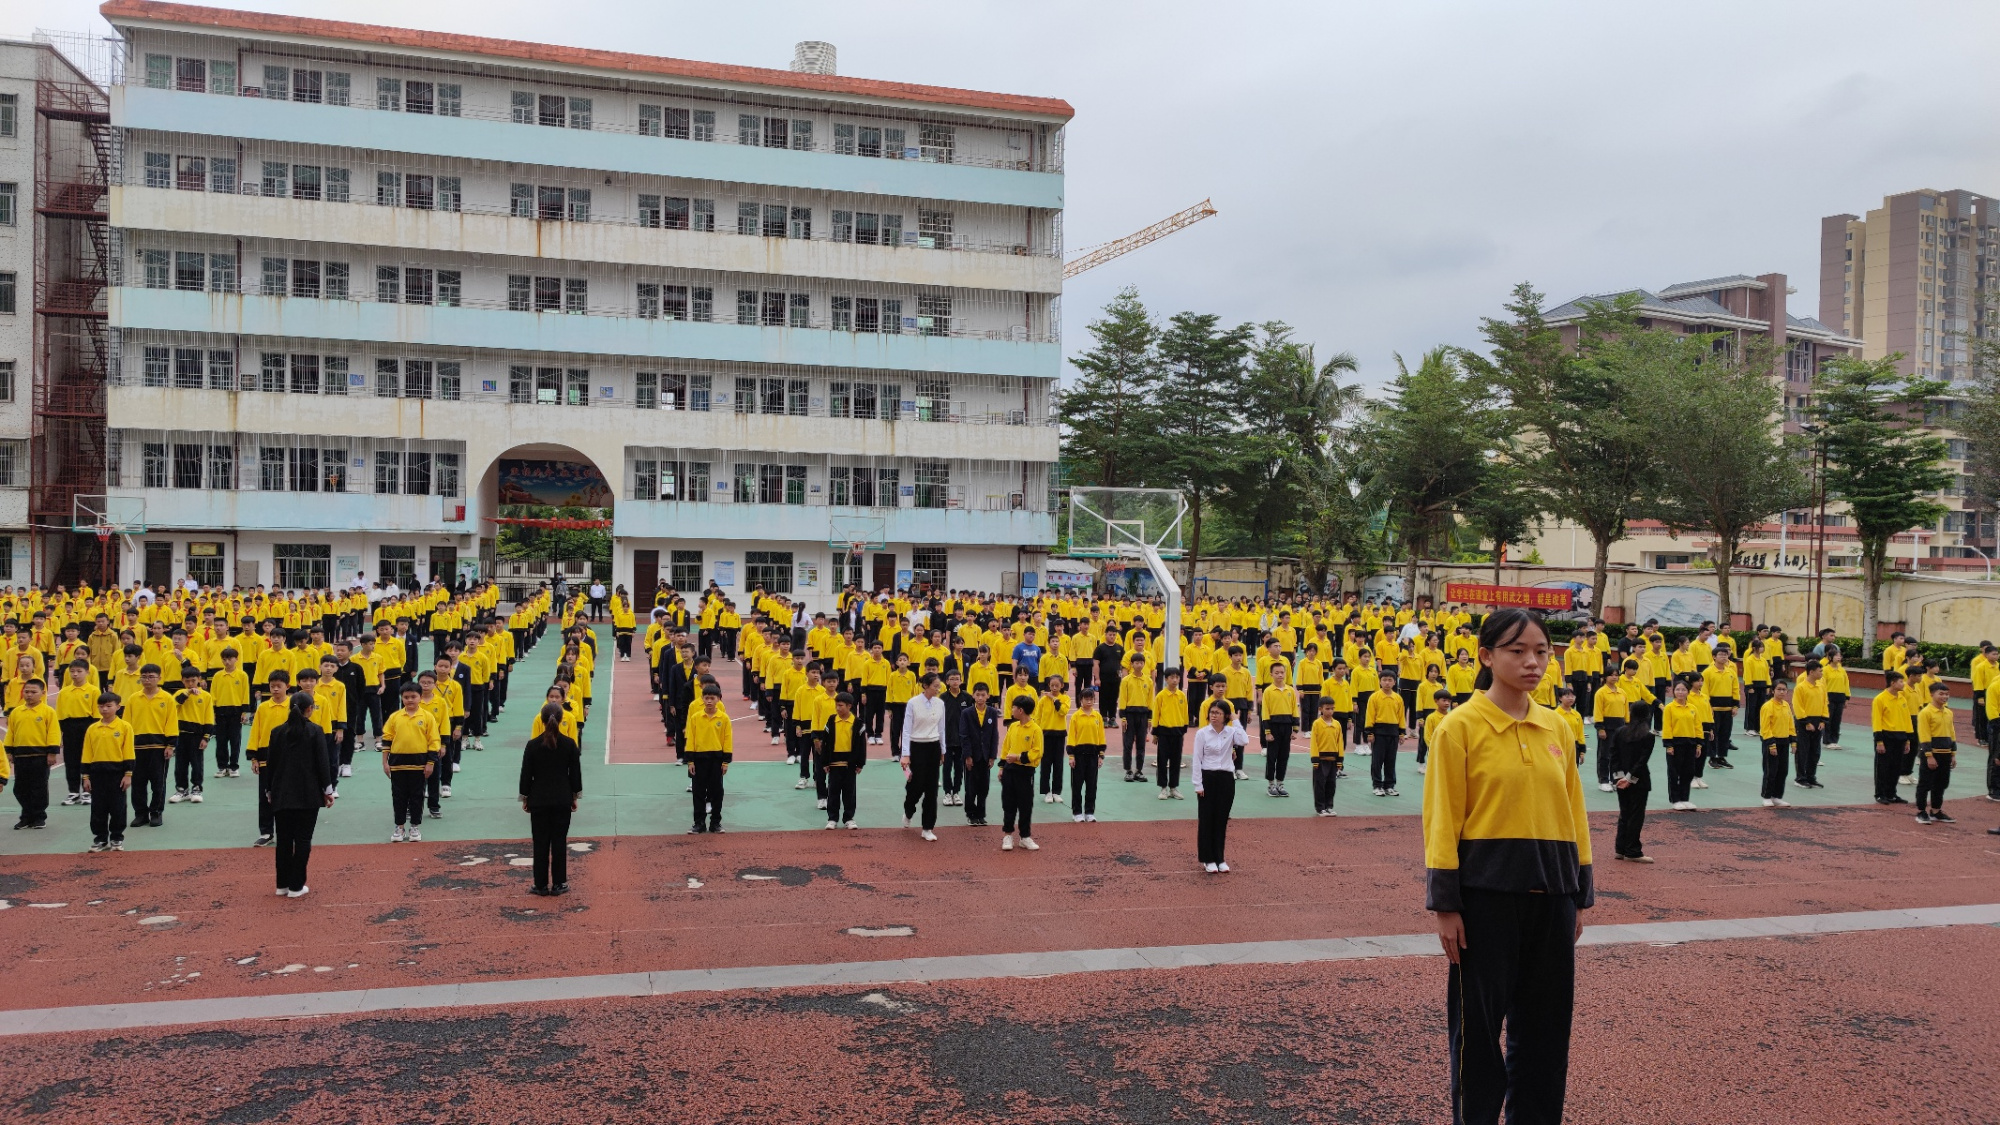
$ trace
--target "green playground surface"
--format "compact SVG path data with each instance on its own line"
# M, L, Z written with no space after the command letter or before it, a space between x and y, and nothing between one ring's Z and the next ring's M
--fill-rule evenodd
M553 672L558 646L548 637L517 667L512 703L487 733L484 753L467 749L440 818L422 824L425 841L526 840L530 825L516 798L520 757L541 691ZM608 658L601 666L596 710L583 739L584 794L570 830L574 837L681 834L693 822L686 769L672 764L608 764L609 682L615 667ZM208 778L202 804L168 804L162 828L128 828L127 850L248 847L257 836L255 779L247 769L240 778ZM731 832L824 829L813 789L797 790L798 767L781 761L739 761L727 773L723 826ZM393 826L389 786L376 753L359 753L335 806L320 815L315 844L385 843ZM1786 799L1801 807L1866 804L1873 792L1866 732L1849 722L1843 747L1828 747L1821 758L1821 791L1788 786ZM1397 765L1400 796L1373 797L1366 753L1351 753L1336 798L1336 811L1343 816L1414 815L1421 813L1422 776L1418 775L1413 743L1406 743ZM1111 757L1101 775L1095 814L1103 821L1195 820L1193 785L1184 775L1181 790L1186 800L1159 800L1153 783L1124 783L1117 761L1115 732ZM1244 764L1251 780L1238 783L1234 817L1312 817L1310 764L1296 748L1289 764L1289 798L1269 797L1263 782L1264 759L1253 744ZM1695 790L1693 800L1702 810L1759 806L1760 774L1755 741L1738 734L1732 746L1733 770L1707 769L1708 790ZM50 807L48 828L0 834L0 854L82 853L89 845L88 806L56 806ZM883 747L872 747L876 755L859 776L859 825L872 828L901 827L903 778ZM1962 798L1983 792L1983 756L1965 742L1949 796ZM1584 767L1588 808L1615 813L1616 797L1595 788L1594 744ZM1700 815L1666 811L1664 759L1655 751L1652 812L1662 816ZM1044 824L1071 817L1066 792L1062 804L1037 803L1034 818ZM938 824L944 832L967 828L964 807L939 807ZM989 799L990 830L997 835L1001 807L996 783ZM598 626L601 652L613 650L609 626ZM12 792L0 797L0 808L13 805Z

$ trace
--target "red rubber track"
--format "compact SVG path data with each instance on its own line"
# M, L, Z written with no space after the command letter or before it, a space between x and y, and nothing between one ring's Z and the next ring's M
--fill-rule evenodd
M934 845L897 830L620 838L572 859L573 895L555 900L528 896L529 870L508 865L525 843L354 845L316 849L309 896L295 901L272 896L272 853L256 849L16 857L0 875L0 942L14 953L0 1007L22 1008L667 969L888 959L907 957L1426 932L1418 817L1238 820L1229 837L1236 874L1207 877L1192 866L1192 825L1175 822L1052 824L1036 832L1043 851L999 853L997 829L948 829ZM1898 809L1748 810L1653 816L1646 836L1657 866L1599 862L1593 923L1724 918L1994 902L2000 894L2000 839L1983 834L1995 806L1972 799L1952 803L1961 825L1920 828ZM911 937L852 937L847 928L913 927ZM1597 817L1593 832L1603 854L1613 820ZM1920 950L1929 937L1908 935L1906 948ZM1920 978L1929 955L1908 962Z

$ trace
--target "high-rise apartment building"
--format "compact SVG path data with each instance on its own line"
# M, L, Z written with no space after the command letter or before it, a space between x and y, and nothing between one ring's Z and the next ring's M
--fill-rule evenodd
M496 530L537 504L612 509L616 580L641 589L766 586L823 606L845 581L999 590L1027 550L1055 542L1048 492L1058 444L1049 403L1059 366L1063 101L839 77L830 44L803 44L793 70L763 69L131 0L103 6L125 48L109 97L120 157L112 188L106 489L114 501L144 504L145 531L119 553L125 578L311 587L386 576L406 585L470 565L492 572Z
M1862 340L1862 357L1874 360L1899 353L1901 371L1958 385L1970 377L1967 339L2000 339L2000 321L1991 302L2000 295L2000 200L1963 190L1920 190L1891 195L1864 216L1843 213L1821 219L1820 320ZM1979 440L1951 429L1959 404L1947 394L1928 414L1946 436L1959 482L1938 497L1950 510L1930 534L1929 556L1948 566L1955 558L1963 566L1982 568L1995 551L1994 515L1968 500L1964 464L1967 440Z

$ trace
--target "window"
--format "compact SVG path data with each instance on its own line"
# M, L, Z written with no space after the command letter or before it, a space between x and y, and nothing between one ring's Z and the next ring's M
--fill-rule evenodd
M403 206L420 209L431 209L435 206L436 190L434 176L414 174L404 176Z
M171 87L174 63L171 56L147 54L145 58L145 85L152 88L166 89Z
M437 453L435 457L435 474L436 494L447 499L460 497L461 455L457 453Z
M693 123L691 139L704 142L714 142L716 135L716 117L714 111L697 110L692 113Z
M235 448L229 445L209 445L207 449L207 487L211 489L232 490L236 487L235 472Z
M812 212L810 208L800 207L793 207L790 211L790 224L789 237L797 239L810 239L812 226L811 218Z
M944 380L919 380L916 393L917 421L948 421L950 414L950 383Z
M927 336L942 336L951 334L952 300L949 296L921 296L917 298L918 314L918 332Z
M207 184L207 164L205 158L186 156L176 157L174 185L176 189L186 191L205 191Z
M592 126L592 98L569 97L568 102L568 127L573 129L590 130Z
M400 590L413 590L418 588L416 573L416 548L412 545L380 545L378 551L377 579L393 582Z
M201 543L191 542L187 546L186 572L188 578L202 586L219 587L224 584L224 544L217 542Z
M675 590L685 593L698 593L702 588L704 559L702 551L674 549L670 555L670 583Z
M744 145L760 145L762 141L762 118L756 115L738 114L738 134L737 143Z
M753 464L736 464L732 466L734 483L733 500L737 503L756 503L758 486L757 466Z
M436 98L434 83L413 80L406 83L404 94L404 108L406 112L430 115L435 113Z
M23 440L0 441L0 487L20 487L26 485L27 442Z
M659 374L651 372L636 372L634 378L634 407L640 409L659 409L662 405L659 387Z
M278 586L289 589L324 589L330 585L331 547L324 544L281 544L274 545L275 580Z
M375 494L395 494L401 492L401 473L402 455L400 451L384 450L377 450L374 456L375 478Z
M685 286L642 282L637 284L637 314L640 318L686 320L689 316L689 289Z
M16 314L17 308L16 286L17 288L16 273L10 272L0 272L0 314Z
M144 185L149 188L169 188L172 183L172 171L173 163L171 154L151 152L146 152L143 159Z
M173 288L182 291L204 291L207 276L206 255L198 252L179 251L174 254Z
M948 549L941 547L913 547L912 552L913 577L918 581L926 581L935 589L948 589Z
M0 402L15 402L15 384L16 360L0 361Z
M834 124L834 151L841 154L898 159L904 157L905 129L848 124Z
M148 346L142 349L142 385L150 387L164 387L168 385L170 365L170 349L162 346Z
M919 209L918 244L920 248L950 249L952 245L953 212Z
M278 100L286 100L288 95L289 79L289 72L287 67L265 65L262 70L263 76L262 96L267 99Z
M914 504L920 508L945 508L949 489L949 462L942 460L917 460L913 468L913 478L915 491Z
M919 144L921 159L945 163L953 162L955 143L955 126L941 124L919 124Z
M324 298L346 300L349 296L349 264L340 262L325 262L323 271Z
M0 94L0 137L15 137L18 132L18 94Z
M524 124L534 124L536 120L536 98L532 93L524 91L511 91L510 98L511 119L513 123Z
M266 491L284 491L286 483L286 450L279 447L261 447L259 451L259 489Z
M236 277L236 260L233 254L209 254L208 259L208 289L213 292L233 292L237 290Z
M350 202L350 175L348 169L328 167L323 169L323 194L325 201L343 203Z
M793 119L790 123L790 147L795 150L804 151L810 151L813 146L813 122L808 119Z
M292 100L302 102L317 104L324 102L324 79L323 72L317 70L295 69L292 73Z
M712 391L712 376L704 374L687 376L687 409L698 412L707 412L711 409Z
M563 284L563 311L567 313L583 314L587 312L587 279L577 278L567 278Z
M793 556L792 552L762 551L746 551L745 556L745 580L747 588L761 587L768 592L776 594L789 594L792 590Z
M853 242L862 244L899 245L902 240L902 215L836 210L832 212L831 240L838 242Z
M204 446L200 444L176 443L173 447L172 459L173 487L180 489L198 489L203 487L204 477Z
M691 203L690 230L702 232L712 232L716 231L715 216L715 200L693 199Z
M316 298L320 296L321 271L319 262L315 261L294 259L291 263L291 281L290 292L293 297Z
M232 194L238 190L238 161L234 158L211 158L209 162L209 191ZM346 198L343 192L342 201Z
M325 104L345 107L351 104L352 79L350 73L329 71L325 75L324 89L325 95Z
M448 401L458 401L461 397L461 363L454 361L440 362L436 365L437 377L437 399Z
M142 471L141 488L167 488L169 465L166 443L142 443L141 450L142 454L141 463Z
M289 183L290 165L284 162L272 161L263 161L261 167L260 194L266 197L275 197L280 198L289 195Z
M204 351L199 348L176 347L172 351L172 386L183 389L201 389L204 384Z
M432 456L427 452L410 451L404 454L404 471L403 492L408 495L428 495L431 489L432 475Z

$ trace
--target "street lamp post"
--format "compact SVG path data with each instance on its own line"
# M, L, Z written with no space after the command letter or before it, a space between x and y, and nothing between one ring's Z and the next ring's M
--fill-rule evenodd
M1826 489L1827 448L1825 427L1807 423L1801 428L1814 436L1817 453L1814 492L1815 522L1814 526L1811 573L1812 601L1812 627L1814 638L1818 637L1821 627L1821 620L1825 563Z

